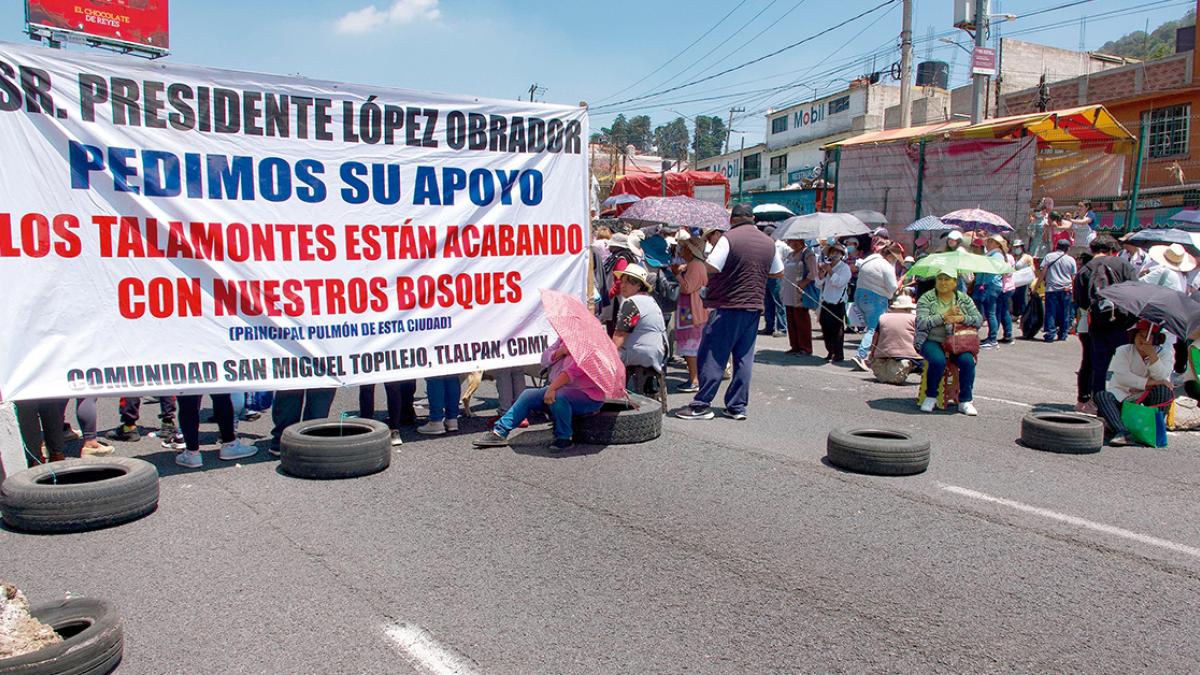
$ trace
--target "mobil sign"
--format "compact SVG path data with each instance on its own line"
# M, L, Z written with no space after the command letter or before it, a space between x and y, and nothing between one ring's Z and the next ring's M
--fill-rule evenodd
M807 109L799 110L792 113L792 128L800 128L824 120L826 116L825 108L824 104L819 104Z

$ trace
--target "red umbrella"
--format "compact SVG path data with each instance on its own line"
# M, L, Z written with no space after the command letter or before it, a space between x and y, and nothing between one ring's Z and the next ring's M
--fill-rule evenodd
M626 399L627 395L625 388L626 372L615 345L599 321L578 298L564 293L547 289L540 289L542 303L551 325L580 369L602 390L607 398Z

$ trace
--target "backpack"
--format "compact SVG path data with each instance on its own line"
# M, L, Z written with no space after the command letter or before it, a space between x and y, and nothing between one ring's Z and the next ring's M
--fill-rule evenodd
M680 285L672 271L667 267L657 268L653 275L650 294L665 315L675 311L680 293Z
M1091 312L1095 315L1091 322L1103 324L1115 329L1129 329L1136 321L1136 317L1118 308L1109 300L1100 295L1100 291L1118 282L1114 277L1115 273L1109 265L1103 264L1097 264L1090 278L1088 292L1091 308Z

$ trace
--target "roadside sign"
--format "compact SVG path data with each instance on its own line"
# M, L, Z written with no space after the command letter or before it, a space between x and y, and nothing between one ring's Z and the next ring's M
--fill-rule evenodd
M996 49L988 47L976 46L972 52L971 75L977 75L996 76Z

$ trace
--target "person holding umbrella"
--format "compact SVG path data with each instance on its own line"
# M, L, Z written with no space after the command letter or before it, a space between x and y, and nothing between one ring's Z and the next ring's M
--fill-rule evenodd
M549 386L525 390L509 410L490 430L474 440L475 447L507 447L509 434L527 420L533 411L548 412L553 420L553 440L550 447L553 452L563 452L573 447L573 418L598 411L607 399L629 399L624 387L626 373L615 346L601 325L578 298L557 291L541 289L541 301L548 320L558 337L542 354L541 364L548 368Z
M835 243L826 249L822 260L818 265L818 276L816 284L820 292L820 302L818 310L818 319L827 353L825 360L832 363L840 363L845 360L844 351L844 339L846 308L846 303L851 276L851 270L843 260L846 252L844 246Z
M1174 400L1173 387L1170 382L1172 357L1161 326L1141 318L1130 332L1132 336L1132 343L1118 347L1110 363L1106 388L1093 394L1093 400L1111 438L1110 445L1131 445L1136 443L1129 434L1122 420L1121 410L1123 401L1135 402L1145 406L1165 408Z

